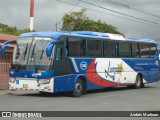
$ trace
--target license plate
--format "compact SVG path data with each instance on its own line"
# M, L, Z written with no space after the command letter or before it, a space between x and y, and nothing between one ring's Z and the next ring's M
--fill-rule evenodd
M24 89L28 88L28 84L23 84L23 88L26 88Z

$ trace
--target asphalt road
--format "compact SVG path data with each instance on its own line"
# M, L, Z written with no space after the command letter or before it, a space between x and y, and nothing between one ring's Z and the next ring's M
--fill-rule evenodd
M54 94L42 95L38 92L26 91L17 91L1 90L0 93L0 111L160 111L160 83L156 83L152 84L148 84L145 88L138 89L118 88L110 89L98 90L90 91L79 98L76 98L70 97L66 94L63 93L59 94Z

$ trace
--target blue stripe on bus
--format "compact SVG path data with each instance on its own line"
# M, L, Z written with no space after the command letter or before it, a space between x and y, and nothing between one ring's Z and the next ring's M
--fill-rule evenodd
M14 77L14 78L18 77L27 78L34 78L41 79L48 78L52 78L54 75L54 71L53 70L47 71L40 71L38 72L42 74L40 75L36 75L38 74L33 71L35 70L21 70L17 71L12 69L10 71L10 77Z
M137 58L131 59L126 59L128 58L122 60L131 67L135 72L140 73L144 76L142 77L148 82L146 83L150 83L158 81L159 65L156 64L156 59L139 58L135 59Z

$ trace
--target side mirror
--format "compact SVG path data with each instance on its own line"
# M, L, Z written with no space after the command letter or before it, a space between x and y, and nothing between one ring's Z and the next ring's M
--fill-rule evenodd
M5 51L8 44L14 44L18 43L14 40L11 40L4 42L1 47L1 52L3 57L4 56L6 51Z
M46 53L47 57L51 57L52 51L52 49L55 43L55 41L53 41L49 42L46 46Z

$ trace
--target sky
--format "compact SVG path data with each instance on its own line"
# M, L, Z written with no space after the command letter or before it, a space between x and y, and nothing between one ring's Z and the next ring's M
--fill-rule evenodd
M154 40L160 39L160 1L158 0L102 0L35 0L34 23L34 30L39 31L55 31L56 29L55 24L58 23L58 28L60 29L62 22L62 17L66 14L76 11L81 11L82 7L87 9L86 15L91 19L96 20L100 20L108 24L116 26L120 32L124 33L126 37L136 38L143 39L156 39ZM6 24L10 26L15 26L19 29L29 28L30 1L31 0L0 0L0 23Z

